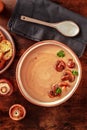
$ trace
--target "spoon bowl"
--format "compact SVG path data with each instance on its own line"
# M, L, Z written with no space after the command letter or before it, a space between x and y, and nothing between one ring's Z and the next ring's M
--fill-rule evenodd
M65 36L69 37L73 37L77 35L78 34L80 30L78 26L78 25L71 21L65 21L58 23L54 24L55 29L56 29L62 34Z

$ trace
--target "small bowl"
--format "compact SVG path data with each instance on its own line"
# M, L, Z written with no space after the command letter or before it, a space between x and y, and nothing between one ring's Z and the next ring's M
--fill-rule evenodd
M57 41L52 40L48 40L46 41L42 41L35 44L27 49L21 57L17 65L16 72L16 78L19 89L23 96L30 102L36 105L48 107L56 106L61 104L68 100L74 93L78 87L80 83L82 75L82 71L81 64L78 58L74 52L68 47L64 44ZM58 73L53 69L55 69L55 65L54 65L53 61L56 61L57 58L62 60L65 59L67 60L65 56L65 58L59 57L57 57L57 51L59 48L65 51L66 55L68 55L69 54L71 58L72 57L76 64L76 66L78 69L78 76L77 76L74 84L71 88L71 90L68 86L67 89L65 86L66 92L69 88L69 92L65 93L65 96L63 96L63 93L61 98L57 97L49 99L46 98L49 96L45 95L44 97L43 93L45 93L41 90L44 90L46 93L47 94L48 89L46 85L49 85L45 83L49 82L50 85L50 81L53 86L53 83L57 83L57 80L54 79L56 79L54 74L55 73L59 78L60 73L58 71ZM42 59L39 55L44 54L43 50L43 46L46 49L44 49L46 52L47 58L44 63L44 60L45 56ZM52 52L52 55L49 57L49 52L50 49L52 50L54 47L56 51L53 52L51 51L50 50L50 54ZM50 62L52 64L51 68L49 68L50 64L48 63L48 59L50 58ZM44 70L44 67L42 69L41 66L45 66L50 70ZM37 89L38 83L38 81L41 86ZM36 55L35 55L37 51L39 48L39 53ZM55 53L55 59L51 57L54 57L54 53ZM38 62L38 55L39 57L40 61ZM40 64L41 62L45 65ZM42 92L40 95L39 91ZM63 74L64 72L66 70L63 70ZM58 82L61 81L60 78ZM33 57L33 59L30 58ZM52 68L53 65L54 68ZM32 61L34 60L35 62ZM55 71L52 73L51 72ZM41 87L43 86L44 88ZM49 47L51 46L51 48ZM35 61L36 59L37 61ZM38 71L36 70L38 69ZM72 68L71 70L73 70ZM50 76L52 75L52 77ZM68 82L67 80L66 82ZM41 94L41 98L40 96ZM44 99L45 97L45 101ZM52 62L51 61L52 59ZM38 68L37 67L38 65ZM51 80L52 79L52 82ZM31 84L33 85L30 85Z
M9 115L11 119L16 121L21 120L24 118L26 114L26 110L25 109L22 105L18 104L15 104L11 106L9 110Z
M12 58L11 56L11 60L10 58L8 62L5 66L6 67L2 67L4 68L0 70L0 74L1 74L9 68L9 67L12 63L14 59L15 55L15 47L14 42L11 36L8 31L1 26L0 25L0 30L4 35L6 38L6 40L10 41L12 45L13 53Z

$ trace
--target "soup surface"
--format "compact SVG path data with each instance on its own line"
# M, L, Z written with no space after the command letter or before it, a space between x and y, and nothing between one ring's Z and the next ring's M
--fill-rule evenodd
M27 55L22 64L21 69L21 80L24 88L27 93L34 98L40 101L47 102L51 102L62 98L70 92L75 84L77 80L78 76L78 67L76 63L71 54L64 49L56 45L46 44L47 45L43 45L36 48L27 54Z

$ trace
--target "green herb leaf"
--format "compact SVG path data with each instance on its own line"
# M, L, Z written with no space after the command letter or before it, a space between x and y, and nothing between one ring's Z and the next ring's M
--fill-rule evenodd
M60 50L57 54L58 57L64 57L65 55L64 51L62 50Z
M56 90L56 94L61 94L62 93L62 89L58 87Z
M73 69L72 74L78 76L78 71L74 70Z

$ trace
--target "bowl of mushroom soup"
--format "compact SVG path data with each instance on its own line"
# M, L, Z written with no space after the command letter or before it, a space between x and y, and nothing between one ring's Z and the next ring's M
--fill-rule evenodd
M16 72L16 78L19 89L23 96L30 102L36 105L48 107L56 106L61 104L69 99L74 93L78 87L80 83L82 74L82 71L81 64L78 58L74 52L68 47L64 44L57 41L51 40L45 40L47 41L42 41L35 44L28 48L21 57L17 65Z

